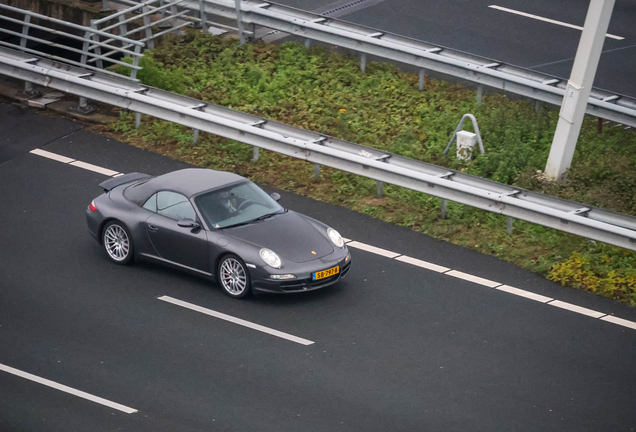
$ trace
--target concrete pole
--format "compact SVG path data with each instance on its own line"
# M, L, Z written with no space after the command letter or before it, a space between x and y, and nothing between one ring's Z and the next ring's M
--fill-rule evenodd
M544 173L553 180L559 179L570 167L595 75L615 2L615 0L591 0L571 74L564 97L551 149Z

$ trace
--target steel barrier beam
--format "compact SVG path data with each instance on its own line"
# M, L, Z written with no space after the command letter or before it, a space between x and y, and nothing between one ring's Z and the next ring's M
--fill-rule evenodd
M0 48L0 74L155 117L313 163L330 167L386 183L392 184L481 209L519 219L636 251L636 218L510 186L338 139L271 121L151 87L141 86L124 79L100 74L87 75L84 69L72 67L59 68L59 63L41 59L36 65L31 62L33 58L16 51Z

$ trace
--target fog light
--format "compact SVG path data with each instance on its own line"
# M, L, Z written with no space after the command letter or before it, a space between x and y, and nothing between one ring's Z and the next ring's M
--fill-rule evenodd
M345 263L349 262L350 258L351 260L351 255L349 252L345 259Z
M271 280L272 279L281 280L295 279L297 277L293 274L278 274L274 275L270 275Z

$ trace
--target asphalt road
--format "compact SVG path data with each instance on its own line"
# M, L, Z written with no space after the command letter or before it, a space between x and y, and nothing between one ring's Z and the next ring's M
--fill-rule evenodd
M0 370L0 431L312 431L601 431L628 431L636 428L636 373L632 364L636 354L636 331L354 248L351 274L339 286L301 295L262 295L242 302L226 297L218 286L198 278L146 264L124 267L112 264L86 230L83 212L106 176L29 153L34 147L121 172L138 171L157 175L186 165L88 132L71 121L41 116L31 110L0 104L1 151L12 146L12 157L0 164L0 363L138 410L130 415ZM636 320L635 309L557 285L507 263L334 206L282 192L281 204L330 224L348 238L629 320ZM313 341L305 346L158 300L164 295Z
M538 16L583 27L590 0L533 1L515 0L494 1L490 0L396 0L384 1L370 0L339 13L337 18L413 38L543 72L563 78L569 78L581 34L578 30L501 11L488 7L495 5ZM636 4L633 0L617 0L608 32L626 39L621 40L606 39L594 86L630 96L636 96L636 83L633 76L636 71ZM353 3L349 1L311 0L276 0L281 4L321 13L341 4Z

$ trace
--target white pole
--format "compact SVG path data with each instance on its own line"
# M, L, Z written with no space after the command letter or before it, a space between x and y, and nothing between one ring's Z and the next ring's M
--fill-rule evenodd
M559 119L545 170L546 175L553 180L559 179L567 170L570 166L582 124L601 53L615 2L615 0L591 0L569 81L566 90L559 115Z

